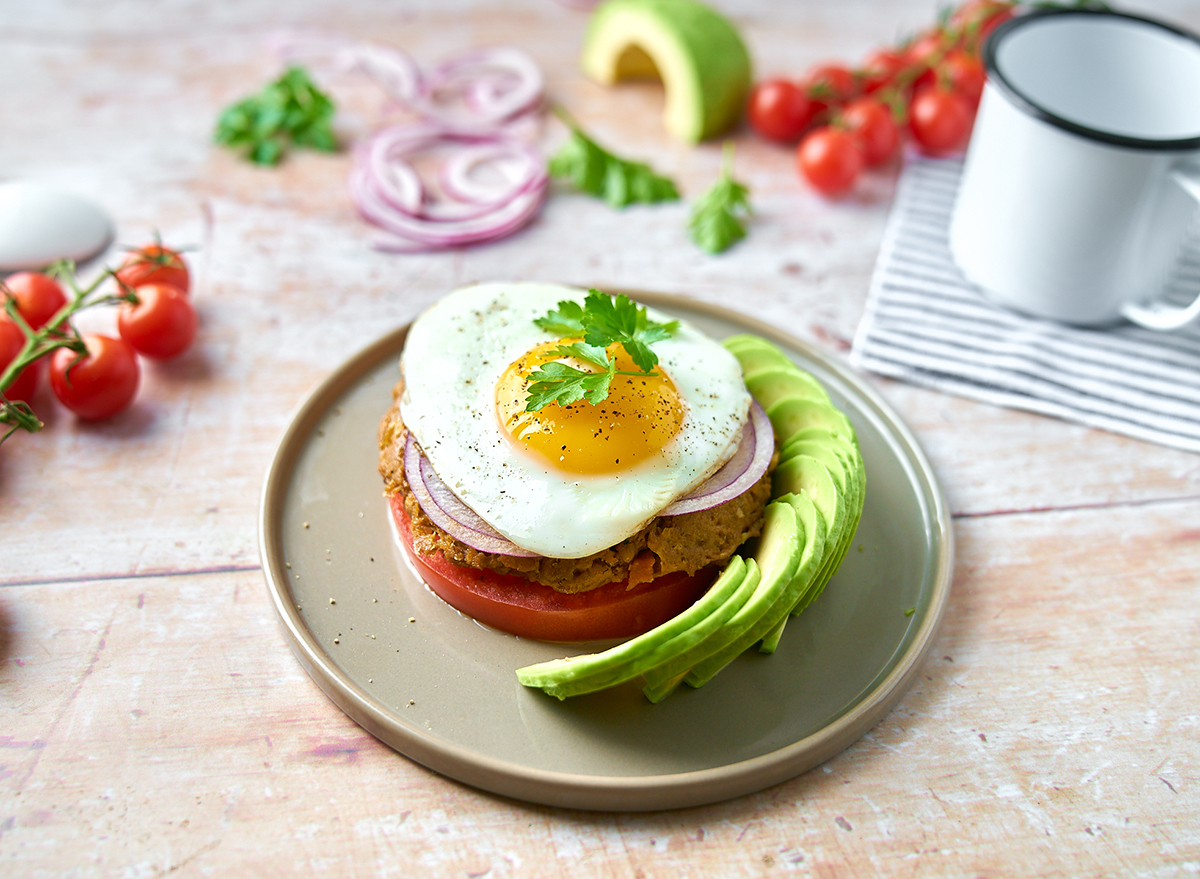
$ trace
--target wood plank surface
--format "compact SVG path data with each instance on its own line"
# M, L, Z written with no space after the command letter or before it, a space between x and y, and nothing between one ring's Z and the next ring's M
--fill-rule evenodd
M525 804L474 790L430 772L373 739L328 701L290 652L265 588L256 535L262 481L280 437L306 395L344 359L464 282L513 278L677 292L756 316L844 360L862 311L898 168L874 171L852 199L830 204L797 182L789 150L736 134L737 173L751 185L756 213L748 240L725 255L708 258L685 241L686 205L618 212L557 187L533 226L494 246L407 257L375 251L344 189L351 155L295 154L277 169L256 169L210 143L217 112L278 73L267 38L287 28L402 45L424 66L477 43L520 45L544 67L549 91L606 144L675 175L687 197L705 190L720 168L719 142L688 149L669 140L658 121L662 94L651 85L607 90L583 80L576 63L586 13L552 0L338 4L330 0L89 4L1 0L0 179L49 179L93 197L115 217L119 245L162 237L189 246L202 329L196 348L178 361L147 367L138 403L113 421L83 425L59 409L44 388L34 402L48 427L0 446L0 876L16 876L860 876L1180 876L1200 869L1200 456L868 377L913 429L936 470L953 516L957 556L950 602L930 658L899 705L854 746L801 777L725 803L664 813L593 813ZM830 57L851 60L932 20L937 9L925 0L792 3L719 2L743 30L761 74L795 73ZM376 124L383 99L366 81L328 70L343 139L353 143ZM1200 2L1166 0L1130 6L1200 30ZM565 135L548 120L539 141L550 149ZM88 328L112 328L112 313L87 315ZM85 273L120 257L117 243Z

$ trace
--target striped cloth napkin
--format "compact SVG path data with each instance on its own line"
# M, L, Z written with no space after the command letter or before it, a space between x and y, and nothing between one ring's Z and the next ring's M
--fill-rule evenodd
M850 363L859 368L969 398L1053 416L1177 448L1200 452L1200 325L1171 332L1157 332L1126 324L1104 329L1080 329L1017 314L987 301L958 271L948 249L948 224L962 167L961 159L934 159L912 155L903 170L870 287L866 310L851 348ZM1165 298L1188 302L1200 287L1200 224L1194 224L1185 251Z

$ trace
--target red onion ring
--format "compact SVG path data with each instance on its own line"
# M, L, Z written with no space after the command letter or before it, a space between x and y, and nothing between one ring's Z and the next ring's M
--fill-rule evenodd
M463 543L481 552L518 557L537 557L538 554L521 548L504 537L457 497L440 479L413 439L412 434L407 433L403 460L406 479L421 508L436 525Z
M544 200L549 182L545 166L531 147L503 134L473 134L425 125L391 127L376 134L361 152L349 180L350 193L361 215L388 234L375 245L388 251L419 252L497 240L521 228L536 216ZM465 143L477 148L451 160L443 175L450 185L443 199L434 200L407 159L417 154L444 145ZM499 166L499 180L488 183L473 180L470 172L485 163Z
M418 66L406 53L393 47L370 44L349 46L342 53L345 66L354 68L368 75L396 104L411 108L422 90L422 78Z
M738 448L722 468L688 495L674 502L661 512L659 516L672 516L695 512L713 507L737 497L755 484L766 471L774 451L774 436L769 419L757 401L751 400L750 415Z
M425 117L459 129L480 127L490 129L540 106L544 85L542 71L529 55L515 48L498 47L473 50L445 61L421 81L421 87L410 103L411 108Z
M361 216L384 231L374 246L385 251L417 253L499 240L528 224L541 209L549 183L544 158L535 148L515 137L516 120L530 117L541 105L545 79L535 61L522 50L506 47L476 49L448 59L426 75L402 49L298 33L280 33L271 39L275 53L286 59L319 52L335 59L341 67L367 74L394 103L422 118L419 122L389 126L374 134L357 152L347 186ZM447 147L461 150L445 159L439 174L440 190L435 196L410 161L416 155Z

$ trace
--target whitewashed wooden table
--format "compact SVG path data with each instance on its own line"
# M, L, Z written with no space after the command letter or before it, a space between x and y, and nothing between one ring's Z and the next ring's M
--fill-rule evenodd
M669 140L656 120L662 96L650 86L606 91L579 76L575 62L586 14L555 2L285 2L84 4L0 1L0 178L54 180L100 201L116 219L120 243L140 243L157 232L191 251L202 324L198 346L180 361L148 369L135 407L108 423L80 425L43 393L36 401L48 428L0 448L0 873L7 876L314 875L478 876L1039 875L1192 875L1200 860L1200 456L872 378L914 431L931 458L952 509L958 555L950 603L931 658L897 708L856 745L806 775L734 801L670 813L615 814L569 811L505 800L437 776L369 737L319 692L289 651L266 592L255 539L260 487L274 449L294 410L329 371L385 330L405 323L451 287L477 279L526 278L680 293L756 315L843 359L860 317L898 169L875 173L850 200L830 205L797 183L789 150L738 136L737 173L752 186L756 216L749 240L722 257L704 257L684 239L685 206L615 211L559 190L531 228L499 244L446 254L401 257L375 251L344 190L349 157L298 153L273 171L252 167L210 143L217 112L279 72L265 39L282 26L396 43L425 64L480 42L522 46L544 67L550 90L600 139L677 177L686 196L706 189L721 163L718 143L689 150ZM853 59L928 22L937 10L924 0L786 3L722 2L744 31L760 73L797 73L822 59ZM347 79L332 87L347 139L368 131L379 100L367 85ZM1181 0L1132 6L1200 30L1200 2ZM546 146L562 136L547 123Z

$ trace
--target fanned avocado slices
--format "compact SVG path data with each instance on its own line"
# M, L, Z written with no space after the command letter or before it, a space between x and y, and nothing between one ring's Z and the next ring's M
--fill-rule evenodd
M688 610L647 633L603 652L544 662L517 670L520 682L560 698L594 691L642 677L644 693L651 702L659 702L684 682L693 687L701 686L756 642L763 653L775 652L788 616L802 612L821 592L840 565L852 541L862 514L866 485L865 467L854 428L815 378L795 364L779 348L761 337L744 334L727 338L724 344L739 361L748 388L765 410L774 430L781 457L773 477L772 498L764 514L764 528L749 557L734 556L708 592Z
M824 550L824 525L811 499L803 494L789 494L772 504L786 506L795 518L795 531L800 543L798 555L794 547L780 548L779 552L766 555L761 547L756 556L765 569L771 568L770 574L764 573L764 582L775 576L779 581L773 594L764 596L762 613L755 614L753 622L726 646L697 664L683 679L690 686L699 688L739 655L769 634L782 622L816 575Z
M687 610L646 633L602 652L552 660L517 670L518 679L526 686L539 687L560 699L613 686L634 678L684 652L716 631L736 612L758 582L754 562L734 555L706 593ZM744 582L750 582L747 589L739 591Z

